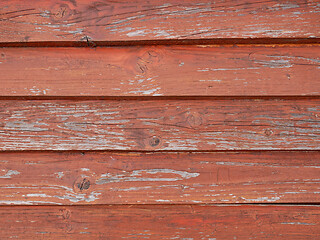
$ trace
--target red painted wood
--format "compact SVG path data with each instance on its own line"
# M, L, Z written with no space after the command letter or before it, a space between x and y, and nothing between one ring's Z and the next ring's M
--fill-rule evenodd
M224 152L202 153L132 153L84 152L0 152L0 204L24 205L79 204L169 204L187 203L192 204L217 203L319 203L320 152L257 152Z
M0 193L0 239L241 239L320 239L319 212L319 202L320 112L319 45L306 45L320 40L320 5L318 0L277 1L273 0L265 2L241 0L236 1L182 0L136 1L40 0L35 3L30 1L14 0L0 2L0 45L26 48L0 48ZM57 46L81 46L86 45L96 48L57 48ZM56 46L52 48L28 48L31 46ZM269 204L265 205L248 205L251 203Z
M211 46L152 46L99 48L95 49L79 48L6 48L0 49L0 83L0 96L6 96L277 96L320 95L320 81L319 77L320 55L320 47L315 45L289 46Z
M87 101L65 100L39 100L33 101L13 100L4 100L0 102L0 150L148 150L152 151L167 150L298 150L319 150L320 142L319 113L320 99L227 99L203 100L97 100Z
M318 23L320 7L317 0L275 1L250 1L246 0L230 1L217 1L203 0L199 1L185 0L172 0L168 1L160 0L145 1L141 0L129 1L112 1L114 2L79 0L68 1L56 0L39 0L36 5L32 1L14 0L0 2L0 42L25 42L48 41L87 41L87 39L97 41L157 40L168 39L202 39L225 38L319 38L320 27Z
M238 206L194 206L190 205L152 206L118 205L114 206L84 206L64 207L60 206L26 207L0 207L0 238L5 239L112 239L231 239L316 239L320 239L320 228L319 224L320 212L319 206L252 206L248 205Z

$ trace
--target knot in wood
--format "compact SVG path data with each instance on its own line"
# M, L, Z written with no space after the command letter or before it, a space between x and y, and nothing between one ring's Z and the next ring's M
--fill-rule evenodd
M91 186L91 182L89 178L90 177L80 177L75 181L74 186L75 193L76 192L84 192L88 190Z
M78 183L77 187L78 187L80 191L89 189L90 185L90 181L88 179L84 178L80 183Z
M69 219L71 216L71 211L67 209L62 209L60 210L61 212L61 216L62 214L63 219Z
M152 137L149 141L150 146L155 147L157 147L160 143L161 142L159 138L157 137Z
M137 57L137 68L142 74L146 74L146 73L148 70L149 66L154 65L159 63L159 56L158 52L150 50L147 51L142 54L142 55Z
M199 113L195 112L194 113L190 113L187 117L187 121L188 123L192 128L197 127L201 125L202 125L203 121L201 115Z
M66 232L69 233L71 233L73 231L73 227L71 223L67 222L69 223L67 223L65 229L66 227Z
M55 6L54 6L50 14L52 20L55 21L63 21L67 19L71 13L70 7L66 4L59 4Z
M266 129L264 132L265 135L269 137L270 136L273 134L273 131L269 129Z

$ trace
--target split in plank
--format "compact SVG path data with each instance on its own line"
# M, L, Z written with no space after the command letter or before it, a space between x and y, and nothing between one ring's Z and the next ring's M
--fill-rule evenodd
M61 204L65 205L84 204L173 204L186 203L190 204L225 203L319 203L320 181L320 152L316 151L307 152L265 151L259 152L223 152L201 153L167 153L163 152L145 153L132 152L122 153L98 152L0 152L0 204L25 205L42 205Z
M91 49L85 48L4 48L0 50L0 96L299 96L303 95L320 96L320 47L316 45L286 46L207 46L147 46L115 47Z
M0 2L0 42L79 41L117 41L140 40L188 39L239 38L320 38L319 13L320 8L318 0L274 1L251 1L247 0L231 1L220 0L216 1L206 0L197 1L189 0L153 0L147 2L143 0L125 1L99 1L77 0L70 1L54 0L39 0L36 5L31 1L14 0Z

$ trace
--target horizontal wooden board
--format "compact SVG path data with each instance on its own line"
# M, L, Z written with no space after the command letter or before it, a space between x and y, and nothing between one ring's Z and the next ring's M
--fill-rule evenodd
M154 0L146 2L142 0L109 2L103 1L76 0L72 1L54 0L39 0L35 6L31 1L14 0L0 2L0 42L7 42L68 41L117 41L140 40L188 39L239 38L320 38L320 33L319 15L320 7L318 0L275 1L250 1L246 0L230 1L220 0L216 1L204 0L199 1L187 0Z
M0 102L0 150L149 150L153 151L164 150L260 150L320 150L320 99L240 99L170 100L166 99L156 100L38 100L31 101L15 100L4 100Z
M51 206L35 207L0 207L0 238L5 239L105 239L212 239L308 239L320 239L320 206L252 206L248 205L240 206L203 206L181 205L144 206L122 205L118 206L85 206L55 207Z
M62 204L66 205L81 204L175 204L186 203L190 204L215 203L320 203L320 152L288 152L224 152L202 153L141 153L71 152L0 152L0 204L26 205L39 205Z
M208 46L149 46L115 47L91 49L85 48L4 48L0 50L0 83L0 96L290 96L305 95L320 96L320 47L316 45L288 46Z

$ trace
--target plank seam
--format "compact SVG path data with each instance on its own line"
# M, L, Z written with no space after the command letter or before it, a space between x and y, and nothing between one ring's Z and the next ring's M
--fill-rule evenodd
M84 41L54 41L32 42L0 42L0 47L14 47L18 48L39 47L75 47L94 48L99 47L122 46L141 46L164 45L290 45L313 44L320 44L320 38L258 38L254 39L250 38L232 38L210 39L181 39L173 40L175 39L161 40L143 40L113 41L95 41L89 40L89 38L85 36Z
M23 101L42 100L44 101L49 100L67 100L78 101L103 100L107 101L111 100L116 101L152 101L156 100L159 101L176 100L181 101L185 100L194 101L201 101L224 100L315 100L320 99L320 95L314 95L310 96L306 95L295 95L291 96L289 95L285 96L281 95L255 96L202 96L189 95L187 96L2 96L0 91L0 101L3 100L14 101L18 101L25 100Z

